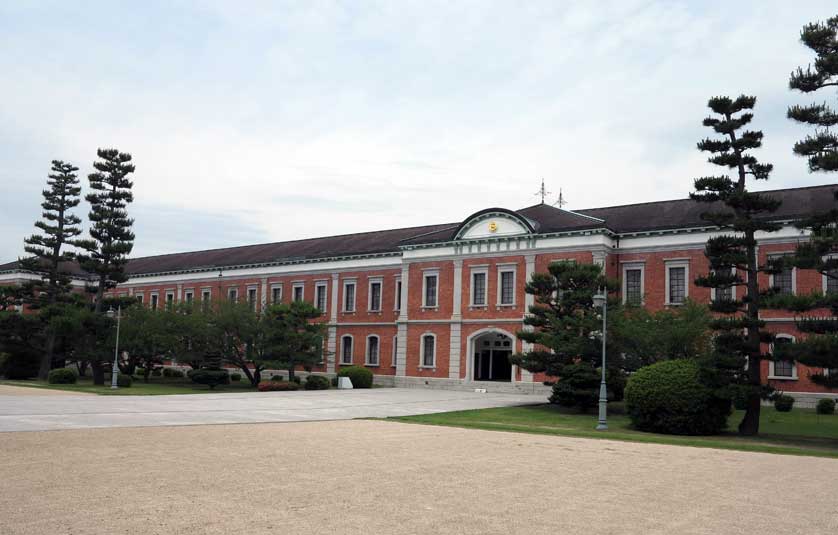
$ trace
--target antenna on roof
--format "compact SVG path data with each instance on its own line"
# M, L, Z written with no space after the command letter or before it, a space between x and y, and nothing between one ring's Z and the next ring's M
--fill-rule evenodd
M535 193L535 196L540 196L541 200L541 204L545 204L545 200L547 196L551 194L551 192L546 191L544 180L542 178L541 182L541 186L538 192Z
M563 196L562 189L560 188L559 196L557 202L553 205L557 204L560 209L562 209L563 205L568 203L567 202Z

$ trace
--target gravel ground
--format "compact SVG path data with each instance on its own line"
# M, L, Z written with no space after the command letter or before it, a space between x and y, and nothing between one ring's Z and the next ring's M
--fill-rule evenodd
M647 534L838 533L838 511L835 500L838 460L449 428L380 421L348 421L149 428L94 429L0 434L0 533L11 534L163 534L280 533L387 534L628 533Z
M94 396L95 394L84 392L75 392L32 387L21 387L10 385L4 385L0 384L0 396L84 396Z

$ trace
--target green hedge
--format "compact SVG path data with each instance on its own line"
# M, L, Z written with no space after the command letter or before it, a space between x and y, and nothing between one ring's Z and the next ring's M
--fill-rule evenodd
M834 414L836 406L835 400L826 398L819 400L817 404L816 409L817 414Z
M296 382L286 381L276 381L272 380L270 381L262 381L257 386L258 391L262 392L275 391L296 391L301 387Z
M792 410L795 400L792 396L781 394L775 397L774 402L775 409L779 412L789 412Z
M330 388L330 381L328 377L316 375L309 375L306 381L304 386L305 390L326 390Z
M206 368L202 368L197 370L193 370L189 375L193 383L208 385L211 390L220 385L227 385L230 381L230 376L227 370Z
M131 375L125 374L118 374L117 379L117 385L120 387L131 387L133 382Z
M350 366L339 369L338 377L349 377L352 383L354 388L372 388L373 380L373 373L369 370L363 367L357 366Z
M50 371L48 375L48 384L75 384L77 381L77 376L75 372L68 368L58 368Z
M729 397L720 395L705 382L702 370L696 362L691 360L680 359L659 362L640 369L629 378L625 392L626 409L634 426L640 430L667 434L700 435L716 434L725 429L731 410L731 401Z

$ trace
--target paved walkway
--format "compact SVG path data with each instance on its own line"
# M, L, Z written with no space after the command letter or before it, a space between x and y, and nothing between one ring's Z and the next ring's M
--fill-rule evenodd
M325 534L358 535L444 534L475 535L637 534L641 535L838 534L835 490L838 479L838 460L427 426L383 421L358 420L254 425L98 429L0 434L0 531L3 535L104 534Z
M0 395L0 432L119 427L176 426L185 425L329 420L410 415L538 403L547 401L541 396L416 389L382 388L375 389L281 392L267 392L149 396L30 396Z
M0 384L0 399L4 396L91 396L97 394L82 392L73 392L47 388L27 387Z

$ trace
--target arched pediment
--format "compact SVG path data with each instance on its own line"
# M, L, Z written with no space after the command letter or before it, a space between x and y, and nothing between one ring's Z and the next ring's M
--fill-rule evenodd
M455 240L463 240L522 235L529 235L536 231L534 222L510 210L499 208L490 208L476 213L466 219L458 228L455 234Z

